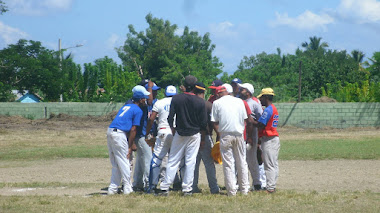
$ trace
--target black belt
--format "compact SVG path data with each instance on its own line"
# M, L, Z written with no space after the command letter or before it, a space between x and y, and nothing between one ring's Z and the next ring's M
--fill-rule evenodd
M115 128L114 127L113 132L117 132L118 130L119 129ZM121 129L120 131L122 131Z

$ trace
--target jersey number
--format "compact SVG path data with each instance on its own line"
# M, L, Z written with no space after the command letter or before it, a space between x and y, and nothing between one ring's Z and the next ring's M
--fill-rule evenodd
M130 106L124 106L122 109L122 111L124 112L120 113L119 117L122 117L130 108Z
M279 115L275 115L274 114L273 119L272 127L277 127L278 123Z

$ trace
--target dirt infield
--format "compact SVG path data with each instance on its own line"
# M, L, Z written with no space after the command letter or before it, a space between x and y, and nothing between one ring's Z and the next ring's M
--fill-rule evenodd
M0 195L82 195L84 196L96 193L102 193L101 188L107 186L110 176L111 167L108 159L60 159L62 160L39 161L25 163L25 165L20 165L9 167L4 162L0 163L0 182L5 183L60 183L69 187L8 187L0 188ZM278 189L302 191L334 192L339 191L364 191L369 190L375 192L380 192L380 160L325 160L323 161L280 161L280 176L278 182ZM200 174L200 184L207 190L207 182L203 165ZM223 185L223 176L222 167L217 165L217 175L219 185Z

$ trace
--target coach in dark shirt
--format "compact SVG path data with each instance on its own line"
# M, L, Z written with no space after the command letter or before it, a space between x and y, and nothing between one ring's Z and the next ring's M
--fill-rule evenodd
M184 84L187 92L173 96L168 117L168 122L174 133L174 129L173 126L174 116L176 116L176 126L175 128L176 132L173 139L170 150L169 159L167 165L166 175L164 180L160 185L160 189L157 193L164 196L168 195L169 188L173 181L181 160L184 158L186 168L182 184L182 191L185 196L192 195L192 189L196 159L200 145L201 138L200 131L205 131L207 124L207 114L204 100L194 94L193 91L197 79L193 76L186 76Z

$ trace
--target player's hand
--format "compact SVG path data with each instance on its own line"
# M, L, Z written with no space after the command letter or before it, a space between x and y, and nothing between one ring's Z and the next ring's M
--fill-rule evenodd
M131 151L136 151L137 149L136 144L134 142L131 147L129 149L133 150Z
M147 144L151 147L154 147L156 141L156 137L153 137L149 139L146 138L145 140Z
M132 148L129 148L128 150L127 159L131 159L130 158L132 154Z
M249 137L248 139L247 137L246 143L252 145L253 145L253 139Z
M148 83L148 88L152 88L154 85L154 84L150 79Z

